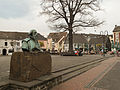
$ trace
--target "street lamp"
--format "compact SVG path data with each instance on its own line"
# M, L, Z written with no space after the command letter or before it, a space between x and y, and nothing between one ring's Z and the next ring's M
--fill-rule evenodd
M102 42L103 40L102 44L103 56L105 56L104 45L105 41L104 43L105 37L105 35L108 35L108 31L106 30L107 31L102 32L104 31L100 31L100 36L101 34L103 38Z

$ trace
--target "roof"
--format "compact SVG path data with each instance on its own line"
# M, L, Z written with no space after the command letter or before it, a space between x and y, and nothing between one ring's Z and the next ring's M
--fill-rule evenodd
M51 33L48 35L48 39L53 38L51 39L55 42L58 42L62 37L67 35L67 32L57 32L55 33Z
M79 43L83 44L84 43L88 43L88 37L89 35L90 39L89 43L92 44L102 44L104 40L104 44L105 43L107 42L109 38L108 37L104 35L90 34L73 34L73 43ZM69 39L68 35L65 41L65 43L69 43L68 40L69 42L68 37ZM103 39L103 37L104 37L104 38Z
M73 42L76 43L87 43L87 41L85 37L83 35L79 34L73 34Z
M120 32L120 26L115 25L115 27L113 31L114 32Z
M73 43L87 43L87 40L84 35L80 34L73 34ZM68 41L69 36L68 35L65 41L65 43L69 43L69 39Z
M90 40L90 44L99 44L106 43L108 41L109 37L105 36L100 36L102 37L92 38Z
M82 33L81 35L86 36L84 37L96 38L102 36L99 34L86 34Z
M20 40L24 39L28 37L28 33L26 32L8 32L0 31L0 39L9 39L16 40ZM38 33L38 40L47 40L45 37Z

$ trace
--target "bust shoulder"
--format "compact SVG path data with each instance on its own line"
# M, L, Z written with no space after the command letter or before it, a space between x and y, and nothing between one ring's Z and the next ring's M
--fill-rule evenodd
M26 38L22 40L22 42L26 42L30 41L30 38Z

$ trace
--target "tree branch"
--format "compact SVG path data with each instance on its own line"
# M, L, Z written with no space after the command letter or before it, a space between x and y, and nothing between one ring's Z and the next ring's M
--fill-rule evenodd
M62 9L64 13L64 17L67 24L68 24L68 19L66 15L65 6L64 8L63 2L64 1L60 0L60 3L62 7Z

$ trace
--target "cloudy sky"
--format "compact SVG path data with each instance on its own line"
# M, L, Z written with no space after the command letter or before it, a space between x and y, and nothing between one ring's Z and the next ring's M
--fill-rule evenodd
M19 31L19 32L23 31L28 32L32 29L37 29L37 31L43 35L47 36L50 32L54 32L48 28L46 21L47 20L46 16L40 15L39 16L40 6L40 0L0 0L0 31ZM100 31L104 31L106 30L110 33L108 34L112 34L112 30L113 30L115 25L120 25L120 10L119 12L120 6L120 0L103 0L103 2L101 4L102 9L104 9L104 10L96 16L99 17L99 18L106 21L101 27L91 29L88 28L79 32L84 33L99 33ZM97 32L94 32L95 31Z

